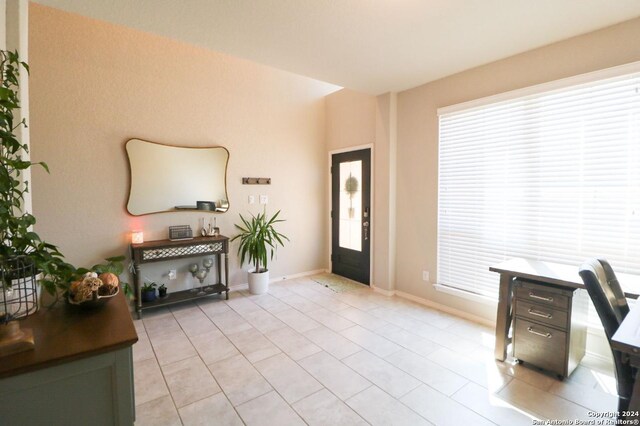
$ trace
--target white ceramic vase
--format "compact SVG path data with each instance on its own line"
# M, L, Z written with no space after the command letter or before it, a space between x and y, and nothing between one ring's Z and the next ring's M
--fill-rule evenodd
M268 289L269 281L269 270L264 271L259 273L253 272L248 272L248 284L250 293L256 295L263 294L267 293Z

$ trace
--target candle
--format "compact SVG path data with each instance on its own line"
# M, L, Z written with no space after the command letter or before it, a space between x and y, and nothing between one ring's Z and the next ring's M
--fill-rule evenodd
M134 244L140 244L144 242L144 240L143 231L137 230L135 230L131 232L131 242Z

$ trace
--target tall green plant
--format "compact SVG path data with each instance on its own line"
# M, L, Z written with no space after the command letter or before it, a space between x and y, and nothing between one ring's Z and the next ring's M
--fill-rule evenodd
M267 270L268 261L272 260L278 245L284 246L283 240L289 241L289 238L275 230L274 225L285 220L277 218L281 211L277 211L271 218L267 218L266 212L256 215L251 214L251 218L247 219L240 215L242 225L236 224L235 227L241 232L230 240L232 241L241 240L237 251L242 265L246 259L249 264L253 264L256 272L262 272Z
M33 163L24 157L28 152L28 146L17 139L16 132L20 127L27 127L25 118L16 122L15 112L20 108L19 89L21 68L29 72L28 64L20 61L18 53L0 50L0 225L0 262L21 255L26 255L33 260L37 270L43 273L42 285L53 295L56 285L69 279L75 270L72 265L65 262L62 254L57 247L42 240L31 228L36 222L35 217L24 210L25 195L29 189L28 182L22 179L23 173L34 165L42 166L48 173L48 167L44 162Z

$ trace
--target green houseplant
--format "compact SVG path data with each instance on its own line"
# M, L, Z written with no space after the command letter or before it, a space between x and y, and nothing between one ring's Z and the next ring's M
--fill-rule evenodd
M251 214L251 217L246 219L240 214L241 223L234 226L241 232L230 240L232 241L239 240L238 254L240 257L241 266L246 261L254 267L253 271L248 271L248 279L249 289L252 294L261 294L268 291L269 274L268 267L268 261L272 260L278 245L284 246L283 240L289 241L288 237L276 231L274 225L285 220L278 218L280 211L278 211L270 219L265 212L255 215Z
M145 282L141 288L141 296L142 302L150 302L156 299L156 290L157 284L154 282L149 283Z
M33 163L27 158L28 146L20 141L15 133L20 127L27 126L24 118L16 122L15 112L20 108L19 89L19 80L21 69L28 72L28 65L20 61L18 53L0 50L0 222L2 226L0 230L0 261L5 262L20 256L26 256L32 261L37 272L42 273L40 282L49 293L54 294L58 285L69 281L75 270L73 266L64 261L64 257L55 245L45 242L31 229L36 222L35 216L24 210L25 195L29 190L28 182L22 179L25 171L37 164L48 171L45 162Z

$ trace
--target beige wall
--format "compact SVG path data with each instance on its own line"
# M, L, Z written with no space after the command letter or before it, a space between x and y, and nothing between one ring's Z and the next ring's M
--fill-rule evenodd
M421 281L421 270L430 270L432 283L436 280L438 127L437 108L579 74L640 60L640 18L622 24L525 53L455 75L398 94L397 228L397 289L424 298L462 310L491 320L495 320L495 306L488 306L438 292L428 283Z
M270 213L282 208L286 221L280 230L292 239L270 266L272 277L319 269L326 267L323 212L326 190L325 95L336 90L335 86L157 36L66 13L32 3L30 10L31 117L30 126L33 159L47 161L51 170L50 176L37 169L33 177L33 206L38 222L36 228L43 238L60 246L71 263L88 266L107 256L122 254L127 250L128 230L143 228L146 240L166 238L168 225L190 224L196 231L200 212L184 212L132 217L125 210L128 187L128 168L124 144L130 137L179 145L223 145L230 151L228 176L229 212L216 216L223 235L233 235L239 212L260 211L260 205L248 206L248 195L268 194ZM231 284L247 282L234 253L231 257ZM271 186L241 185L242 176L272 177ZM144 272L153 280L170 268L162 265ZM179 279L187 277L186 262L177 262Z

